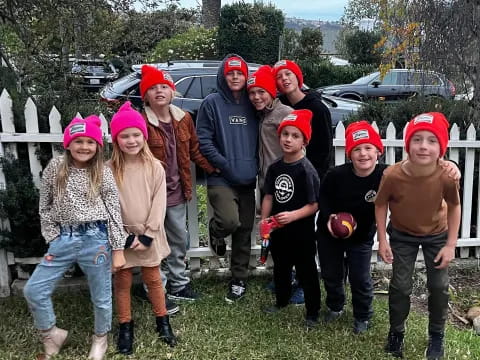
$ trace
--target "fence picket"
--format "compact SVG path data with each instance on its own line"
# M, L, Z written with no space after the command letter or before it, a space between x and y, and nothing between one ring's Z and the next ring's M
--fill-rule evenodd
M26 126L26 132L30 134L39 134L38 117L37 109L35 104L31 98L29 97L26 102L24 114L25 114ZM40 186L40 176L42 169L42 167L37 155L36 154L36 143L27 143L28 149L30 167L34 184L39 188Z

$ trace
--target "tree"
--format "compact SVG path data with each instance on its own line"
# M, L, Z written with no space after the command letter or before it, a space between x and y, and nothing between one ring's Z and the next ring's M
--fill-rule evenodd
M311 59L313 60L317 59L322 56L323 37L320 28L313 28L303 27L299 38L298 59L301 60L307 60Z
M202 23L205 28L211 28L219 26L220 14L221 4L221 0L202 0Z
M357 26L361 19L378 19L378 3L373 0L349 0L348 4L344 7L344 13L340 20L341 24L345 27L350 28Z
M284 17L281 11L273 5L267 5L257 2L253 4L241 2L222 6L218 34L218 43L219 55L223 56L229 53L237 53L241 55L248 61L253 61L266 64L272 64L277 60L279 44L279 39L284 27Z
M458 0L447 1L443 0L432 1L424 0L419 0L412 3L410 11L420 24L421 35L419 43L419 56L423 63L430 68L444 73L448 76L461 82L466 83L468 87L473 87L473 97L470 103L472 107L472 117L476 124L480 124L480 26L479 22L480 16L480 1Z
M381 40L381 35L379 32L356 30L351 30L345 33L344 42L345 50L344 54L347 60L352 64L372 64L378 66L381 61L381 53L374 46Z

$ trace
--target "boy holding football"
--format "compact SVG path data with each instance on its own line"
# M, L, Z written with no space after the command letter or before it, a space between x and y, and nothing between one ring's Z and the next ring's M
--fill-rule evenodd
M370 272L370 265L375 232L374 202L382 174L387 165L377 163L378 158L383 151L383 146L379 135L367 121L358 121L347 126L345 138L346 145L345 149L347 157L352 161L334 168L327 173L320 189L319 214L317 221L318 251L321 268L321 273L326 293L326 299L327 311L325 317L326 322L334 321L342 315L345 303L344 279L347 271L351 289L354 320L353 333L362 333L368 329L373 312L372 306L373 294L373 287ZM349 212L357 222L357 226L347 238L338 238L331 225L336 215L341 212Z
M274 263L274 275L276 303L264 310L268 313L275 313L289 304L292 289L291 284L291 273L294 265L300 284L304 289L306 313L306 328L314 328L318 323L320 304L320 289L315 258L315 214L318 208L318 197L320 181L316 170L304 154L304 148L310 140L312 131L311 126L312 112L308 110L295 110L280 123L277 131L283 156L271 164L267 171L264 188L265 195L262 202L261 215L263 220L272 215L281 226L271 233L270 249Z
M393 271L389 289L389 307L390 329L385 350L396 357L403 358L403 343L406 321L410 308L410 298L413 282L412 276L419 246L422 247L427 273L427 285L429 292L428 304L429 316L428 332L429 336L426 358L430 360L443 359L444 351L444 332L448 308L449 289L448 265L454 259L461 214L461 208L459 194L459 182L447 176L439 164L439 160L446 152L448 141L448 121L442 113L432 112L418 115L408 123L405 134L405 148L409 158L390 167L384 174L375 203L375 212L379 245L379 254L386 263L393 264ZM390 243L386 239L386 221L388 208L391 212L389 229Z

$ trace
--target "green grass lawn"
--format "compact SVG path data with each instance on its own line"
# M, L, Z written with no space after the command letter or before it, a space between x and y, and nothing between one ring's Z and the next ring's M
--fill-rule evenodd
M384 297L377 297L374 302L375 312L372 328L365 334L358 336L353 334L351 307L336 323L327 325L322 324L314 331L305 331L303 319L304 308L291 306L278 314L266 315L260 310L273 302L274 296L264 289L266 278L255 278L250 280L246 298L234 305L228 305L224 300L226 280L210 277L195 281L195 286L203 295L202 299L194 303L182 303L181 312L172 318L172 326L179 338L179 345L172 350L156 338L154 317L151 312L150 305L135 298L133 303L136 336L135 353L127 359L164 359L185 360L202 359L243 360L270 359L274 360L309 359L315 360L330 359L393 359L383 353L383 347L388 329L388 317L387 302ZM41 347L24 299L16 296L0 300L0 359L34 359ZM71 330L68 343L56 359L85 359L89 349L93 322L91 306L87 292L56 295L54 299L59 326ZM470 330L461 330L449 325L446 336L446 359L480 359L480 339ZM411 313L409 320L405 346L405 359L422 359L426 345L426 314ZM115 354L115 336L110 335L110 345L107 359L123 359L126 357ZM117 327L114 319L114 335Z

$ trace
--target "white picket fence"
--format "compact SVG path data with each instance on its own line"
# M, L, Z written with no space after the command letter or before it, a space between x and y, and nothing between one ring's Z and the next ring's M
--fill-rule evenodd
M33 101L29 98L25 105L24 111L26 122L26 133L16 133L13 118L12 101L7 91L3 90L0 97L0 117L2 128L0 135L0 158L8 153L17 156L17 143L27 143L30 167L34 182L38 186L40 182L41 165L35 153L37 143L51 143L53 155L59 155L54 144L61 144L62 138L61 115L56 108L52 107L49 116L50 133L39 133L37 109ZM480 212L477 203L476 219L472 219L472 200L474 196L478 199L479 189L474 189L475 152L480 146L480 141L476 141L476 130L472 125L468 128L466 139L461 140L457 125L452 125L450 133L450 139L448 157L458 163L460 158L460 152L465 160L465 165L462 169L462 186L463 190L461 231L458 243L461 258L470 257L470 249L474 247L474 256L478 258L480 254L480 229L477 225L480 221ZM199 241L197 201L196 192L189 204L188 209L190 244L189 254L191 270L200 269L200 258L209 257L212 264L218 264L218 260L212 253L208 247L200 246ZM0 249L0 298L10 295L10 281L9 266L17 263L28 264L38 264L39 258L16 259L12 254ZM397 149L403 147L403 141L395 139L397 131L393 124L389 124L383 143L385 147L384 161L388 164L392 164L400 160L396 155ZM333 143L335 150L335 165L345 163L344 140L345 128L341 122L336 128L335 137ZM251 265L256 267L259 247L256 243L255 230L252 234L252 254ZM100 115L104 136L108 135L108 123L104 116ZM0 167L0 189L5 187L5 175ZM9 227L8 219L1 219L0 224L1 228L5 229ZM372 263L377 261L377 243L375 243ZM476 230L475 237L470 236L472 227ZM405 158L404 150L401 157ZM196 167L192 166L193 172Z

